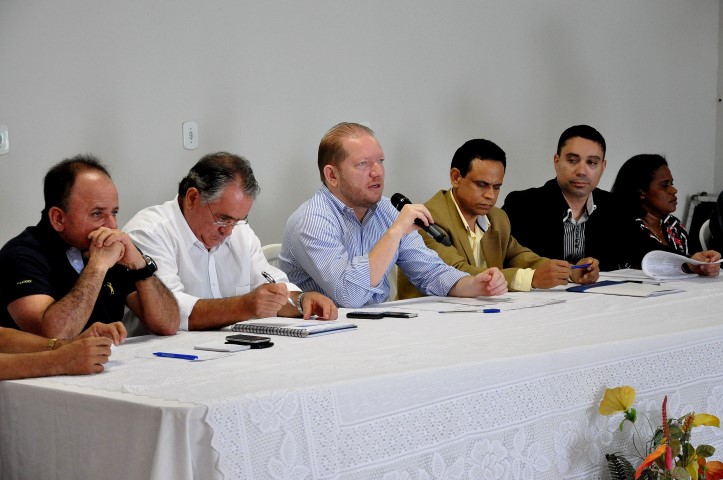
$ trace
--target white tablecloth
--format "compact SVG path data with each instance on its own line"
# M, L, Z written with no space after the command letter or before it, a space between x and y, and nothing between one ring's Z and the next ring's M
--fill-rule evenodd
M659 424L660 402L667 393L671 415L702 411L723 416L723 279L695 279L671 284L687 291L654 299L571 293L556 290L506 295L500 302L501 313L438 314L439 306L415 301L392 306L420 313L413 319L356 320L359 330L309 339L274 337L274 348L241 352L226 358L202 362L142 357L151 351L191 346L226 336L227 332L193 332L166 338L146 337L131 340L114 352L108 372L94 376L53 378L0 383L0 426L3 478L44 478L411 479L473 478L506 479L607 479L603 453L630 451L630 431L617 432L618 418L601 417L596 410L605 388L628 383L638 390L638 410ZM723 447L721 431L707 428L695 432L696 441ZM552 299L566 301L542 307L513 310L524 303Z

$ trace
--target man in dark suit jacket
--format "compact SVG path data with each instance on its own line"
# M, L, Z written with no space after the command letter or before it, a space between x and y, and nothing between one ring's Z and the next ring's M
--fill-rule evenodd
M710 215L709 222L709 226L711 237L710 245L707 245L707 248L723 252L723 190L717 197L716 204Z
M546 288L567 284L569 279L584 283L595 282L598 277L595 270L573 269L567 261L545 259L519 243L511 234L510 222L505 212L495 206L503 182L506 165L506 155L501 148L489 140L475 139L467 142L456 151L451 164L450 177L452 188L448 190L441 190L425 203L435 222L450 238L452 246L444 246L425 233L420 232L427 246L436 251L445 263L472 275L494 266L501 270L511 290L528 291L532 288ZM398 299L415 297L421 295L400 272L398 283Z
M577 125L565 130L559 140L556 154L553 159L556 176L541 187L512 192L507 196L503 208L508 215L512 225L512 234L522 243L541 255L564 259L571 263L577 263L584 258L592 257L602 270L613 270L619 268L617 249L615 207L611 193L596 188L606 167L605 150L605 140L598 131L588 125Z

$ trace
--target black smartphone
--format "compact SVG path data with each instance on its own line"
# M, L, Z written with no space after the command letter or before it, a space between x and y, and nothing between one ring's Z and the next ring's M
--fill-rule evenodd
M269 337L258 336L243 334L235 334L226 337L226 342L231 343L245 345L251 345L251 346L264 343L270 342L271 338Z
M416 313L408 312L404 312L386 311L388 312L383 312L384 317L401 318L413 318L418 316L418 314Z
M347 312L346 316L347 318L370 319L381 319L385 316L383 312L377 312L357 311Z

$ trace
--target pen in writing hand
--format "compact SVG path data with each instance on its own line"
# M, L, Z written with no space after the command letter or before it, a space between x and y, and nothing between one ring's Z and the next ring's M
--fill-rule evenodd
M268 283L277 283L273 277L271 275L264 271L261 272L261 273L263 277L267 280ZM289 296L288 301L288 302L291 306L296 307L296 306L291 298Z
M182 354L166 352L153 352L154 357L155 356L169 358L174 358L186 360L197 360L199 356L188 354Z
M573 265L572 264L571 269L576 269L587 268L591 266L591 263L585 263L587 264Z

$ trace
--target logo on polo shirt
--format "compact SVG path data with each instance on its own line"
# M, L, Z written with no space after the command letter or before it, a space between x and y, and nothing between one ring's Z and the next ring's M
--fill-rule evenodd
M110 295L114 295L114 289L111 283L112 282L106 282L105 285L105 287L107 287L110 293Z

